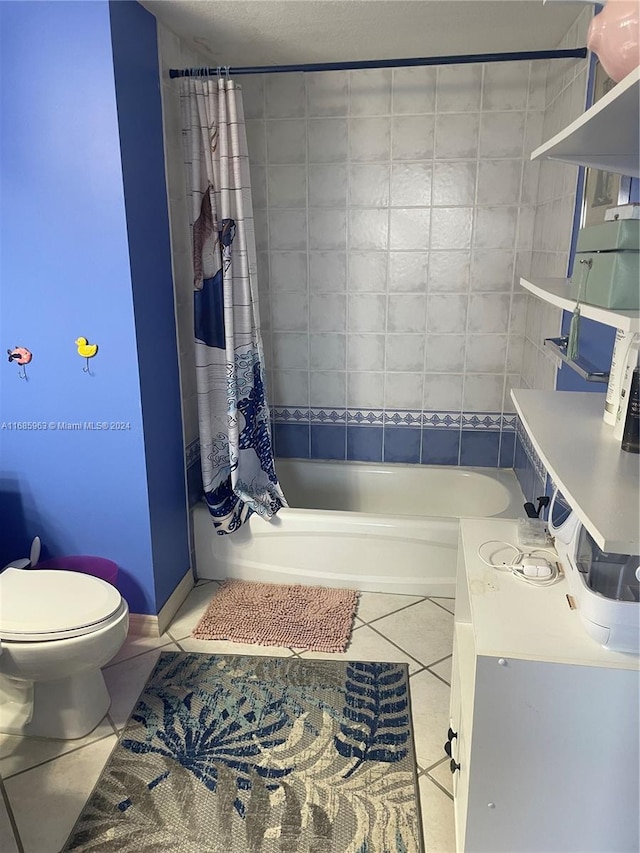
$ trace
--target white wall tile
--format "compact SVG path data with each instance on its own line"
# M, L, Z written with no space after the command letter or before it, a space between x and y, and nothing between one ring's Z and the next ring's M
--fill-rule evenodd
M504 334L486 334L480 335L470 334L467 339L466 366L468 370L476 372L504 374L505 370L508 336Z
M346 208L347 196L347 170L345 165L333 164L326 165L310 164L308 168L309 180L309 206L314 207Z
M464 375L448 373L444 374L425 373L423 405L425 410L448 411L461 411L463 383Z
M344 332L346 328L346 297L342 294L312 294L310 298L309 321L310 332Z
M263 118L265 113L265 75L256 74L243 77L240 85L242 97L245 119Z
M383 164L352 164L349 170L349 199L351 206L376 207L386 207L389 202L390 170L389 163Z
M373 292L385 292L387 283L387 276L388 254L384 252L350 252L349 257L349 276L348 287L350 291Z
M270 246L272 250L307 250L307 219L305 210L283 210L273 209L269 216L269 234Z
M466 292L469 286L470 264L470 253L466 251L431 251L430 256L429 279L429 292ZM434 211L436 217L439 211Z
M272 377L273 401L275 405L288 406L297 406L306 405L309 397L309 373L305 370L290 370L284 371L274 370Z
M271 273L270 278L272 289L276 291L307 291L307 256L305 252L274 252L271 256Z
M462 159L475 158L477 154L480 119L478 114L438 114L436 121L435 138L435 159Z
M350 332L379 332L385 330L386 296L374 294L355 294L348 296L348 328Z
M433 67L409 67L393 69L393 111L395 115L407 113L413 114L434 112L435 106L435 98L437 69Z
M421 369L420 372L410 373L386 373L385 382L384 407L389 410L408 409L419 410L422 404L424 375Z
M468 332L473 333L507 332L508 328L510 299L509 294L483 293L478 294L472 293L469 298Z
M268 118L282 118L305 116L305 90L304 73L276 74L265 74L266 114Z
M392 69L376 69L355 70L350 72L350 111L352 116L363 116L386 115L390 114Z
M345 253L333 251L325 251L321 252L311 251L309 255L309 283L311 292L344 292L346 288L346 257Z
M489 250L477 249L474 254L471 268L470 289L477 291L511 291L514 278L514 253L512 249L506 250Z
M391 371L423 371L425 355L425 335L407 334L388 334L386 340L386 370Z
M267 161L266 134L266 122L259 120L247 120L245 124L249 155L252 164L263 164Z
M473 205L475 201L476 187L476 161L438 161L434 164L432 204L439 206Z
M443 334L448 333L460 333L466 330L468 296L459 295L443 295L437 294L428 296L427 307L427 329L429 333Z
M273 344L273 357L272 355L273 368L278 370L283 369L296 369L303 370L308 369L309 364L308 353L308 349L309 339L307 334L297 333L282 333L277 335Z
M438 67L437 94L437 106L438 112L471 112L479 110L480 104L483 66L474 64L462 64L460 65L447 65Z
M308 331L308 298L306 294L298 293L284 293L276 292L271 296L272 306L271 316L274 330L283 331Z
M309 119L308 124L308 158L310 163L345 162L347 158L347 119L331 118L325 119Z
M307 93L307 107L309 116L345 116L348 111L348 71L334 71L332 72L314 72L305 74Z
M390 119L386 118L359 118L351 119L349 123L349 146L350 156L353 161L388 161L390 150Z
M479 374L467 373L465 377L463 397L463 411L468 412L497 412L501 410L504 385L504 376L497 374Z
M483 110L525 110L527 105L530 62L511 62L487 63L485 69L483 99Z
M351 209L349 216L349 244L351 249L368 250L386 250L388 242L389 221L387 211L376 209Z
M477 198L478 205L510 204L517 205L520 200L522 171L522 160L484 160L479 163Z
M343 209L313 209L309 209L309 250L330 249L342 252L346 247L346 215Z
M431 249L466 249L470 247L473 222L473 208L452 207L454 208L437 208L433 210L431 230Z
M287 164L304 163L306 159L306 128L305 121L301 119L283 119L266 121L267 143L267 153L270 164Z
M319 371L313 371L310 375L310 406L337 407L346 407L346 373L342 371Z
M431 213L429 208L393 208L390 214L390 224L389 249L394 250L423 251L427 249L429 244L429 231L431 219Z
M389 257L389 292L425 292L428 280L429 253L401 252L390 252Z
M483 249L506 249L514 246L516 235L518 212L518 208L506 207L477 207L476 216L475 247Z
M268 181L269 203L271 207L306 208L307 200L307 177L305 165L271 165L268 169Z
M347 341L347 365L350 370L357 371L380 371L384 369L385 346L385 336L381 334L349 334Z
M482 113L479 141L479 149L480 157L520 157L522 153L522 147L524 138L525 120L526 112L506 112L502 113Z
M391 166L391 205L399 207L416 206L427 206L431 204L432 169L431 163L396 163Z
M464 369L466 345L466 334L459 334L450 333L446 334L429 334L426 339L425 354L425 367L428 372L437 372L462 373Z
M388 319L387 328L388 332L408 332L425 333L425 316L427 299L424 294L390 294L388 305Z
M391 152L392 160L421 160L430 159L433 154L435 120L433 115L420 115L418 116L395 116L392 121L392 141Z
M346 365L346 336L342 334L310 334L309 339L310 370L344 370Z
M347 377L347 406L354 408L382 408L384 401L384 386L385 374L374 372L350 372Z

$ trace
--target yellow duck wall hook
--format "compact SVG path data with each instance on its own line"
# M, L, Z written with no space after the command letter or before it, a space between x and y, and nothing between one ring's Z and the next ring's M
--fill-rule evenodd
M77 347L77 351L79 355L87 360L86 366L83 368L83 372L90 373L89 364L89 359L95 356L98 351L98 344L89 344L86 337L79 337L74 341Z

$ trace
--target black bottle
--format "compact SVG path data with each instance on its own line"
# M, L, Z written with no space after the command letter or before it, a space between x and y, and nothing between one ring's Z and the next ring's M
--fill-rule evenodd
M633 453L640 453L640 370L635 368L633 374L629 393L629 397L625 422L621 445L622 450Z

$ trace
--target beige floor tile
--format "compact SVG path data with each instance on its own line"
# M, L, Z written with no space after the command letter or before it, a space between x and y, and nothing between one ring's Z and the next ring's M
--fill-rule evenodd
M112 735L57 759L13 777L5 782L5 786L24 848L24 853L58 853L66 840L113 748L118 740Z
M8 814L6 810L3 798L0 795L0 850L3 853L18 853L19 849L15 840Z
M188 637L179 641L179 646L186 652L192 652L209 654L262 656L291 657L293 653L290 649L282 647L266 646L254 644L244 644L214 640L201 640Z
M373 620L390 614L421 600L421 596L399 595L382 593L360 592L357 616L365 622L369 622Z
M122 729L126 723L132 711L161 652L170 651L179 651L178 647L173 644L159 649L155 649L133 658L118 663L103 670L104 677L112 700L109 714L114 724L118 730Z
M199 621L218 588L216 583L208 583L194 587L178 611L174 619L167 629L173 640L179 640L190 635L192 631Z
M453 643L453 616L430 601L426 600L417 603L406 609L376 621L374 627L412 656L426 665L443 658L452 653Z
M449 708L450 690L444 683L427 671L422 671L411 677L410 686L412 713L417 762L421 768L429 767L445 756L443 746L445 742L449 724Z
M455 853L455 838L453 801L426 777L422 776L419 780L420 797L425 845L425 853Z
M430 669L446 681L451 686L452 658L450 655L448 658L430 667Z
M455 598L442 598L439 597L431 599L436 602L441 606L448 610L449 612L454 613L455 611Z
M369 626L365 625L353 629L351 640L345 653L302 652L301 657L311 659L325 659L348 660L401 662L408 664L410 673L417 671L420 667L411 657L393 645Z
M174 640L166 633L159 637L153 637L130 634L118 654L109 662L107 666L111 666L120 662L151 650L155 648L159 648L165 645L171 644Z
M453 778L449 764L450 760L448 757L446 760L429 771L428 775L432 777L452 795L453 795Z
M0 733L0 775L6 779L17 773L93 742L113 733L113 729L106 718L89 734L83 738L72 740L61 740L15 736Z

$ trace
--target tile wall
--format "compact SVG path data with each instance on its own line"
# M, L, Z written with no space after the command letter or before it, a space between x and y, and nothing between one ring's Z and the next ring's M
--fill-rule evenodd
M533 277L565 277L567 273L578 178L578 167L550 160L544 160L539 163L538 191L534 222L530 272ZM532 296L527 296L521 377L521 387L553 391L556 387L556 371L561 364L544 349L543 339L561 334L562 311ZM542 135L543 141L550 138L584 112L587 94L588 60L555 60L547 62L545 101ZM550 483L543 465L518 423L516 443L515 468L523 492L529 500L549 492ZM585 46L588 26L593 13L592 6L586 6L557 47L570 48Z
M496 466L514 464L515 419L508 394L521 380L527 297L516 282L531 261L539 168L527 158L543 137L546 63L498 64L241 77L248 133L259 258L261 310L278 456Z

